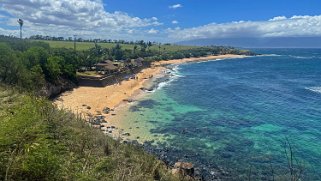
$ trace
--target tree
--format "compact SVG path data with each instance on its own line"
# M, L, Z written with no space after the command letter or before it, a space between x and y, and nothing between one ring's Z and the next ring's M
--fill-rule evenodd
M45 79L43 71L40 65L35 65L37 66L32 67L29 73L29 71L28 71L23 74L25 78L24 77L24 81L20 84L25 84L24 87L28 88L30 90L38 90L45 85Z
M27 65L27 68L30 69L34 66L38 65L39 63L43 68L46 63L48 56L48 51L41 47L33 47L29 49L23 54L24 60L25 65Z
M62 57L54 56L50 56L52 57L49 57L45 66L45 71L46 69L45 73L49 79L50 81L54 81L58 79L58 77L61 73L61 69L60 62L64 61Z
M135 44L133 48L133 53L135 54L138 47L136 44Z
M8 84L13 84L17 83L18 79L17 76L18 70L17 63L17 59L15 55L14 57L14 53L12 50L8 45L4 43L0 43L0 81L1 81Z
M113 46L112 53L112 54L116 60L122 60L123 59L124 53L120 45L120 44L117 43L115 46L114 48Z
M152 43L152 42L149 41L147 44L147 45L148 51L153 44Z

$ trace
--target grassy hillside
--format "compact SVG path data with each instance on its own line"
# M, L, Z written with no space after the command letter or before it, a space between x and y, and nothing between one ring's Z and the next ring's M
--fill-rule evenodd
M99 131L89 127L84 121L70 113L56 109L49 101L43 99L21 94L11 89L0 85L0 180L117 180L115 181L124 180L138 181L145 180L177 180L165 169L165 165L154 157L133 146L119 143L104 135Z
M42 40L40 41L48 43L52 48L74 48L74 44L73 42L63 41L50 41ZM172 45L161 45L161 49L164 50L164 47L166 51L171 51L186 50L191 48L195 48L197 46L190 46ZM77 50L87 50L94 47L94 43L92 42L76 42ZM113 43L97 43L103 48L111 48L115 46L117 44ZM134 45L126 44L121 44L122 48L124 49L128 49L132 50L134 49ZM158 45L153 45L155 46L151 46L150 49L153 50L158 51L159 49Z

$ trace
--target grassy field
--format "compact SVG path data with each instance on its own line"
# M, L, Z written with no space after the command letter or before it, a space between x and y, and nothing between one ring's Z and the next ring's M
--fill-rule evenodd
M63 41L44 41L46 40L42 41L45 42L49 44L51 48L74 48L74 44L73 42ZM195 46L190 46L172 45L162 45L161 48L163 50L170 51L186 50L187 49L195 48ZM94 43L92 42L77 42L76 45L76 49L79 50L87 50L94 47ZM111 48L115 46L115 43L97 43L104 48ZM133 49L134 45L125 44L121 44L122 48L127 49ZM159 50L159 47L157 45L150 47L152 51L153 50Z

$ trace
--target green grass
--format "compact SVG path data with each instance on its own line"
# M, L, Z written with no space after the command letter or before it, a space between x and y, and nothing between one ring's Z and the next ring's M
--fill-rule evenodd
M74 48L74 44L73 42L63 41L50 41L42 40L40 41L45 42L49 44L51 48ZM197 46L190 46L172 45L162 45L161 48L162 51L165 48L166 51L173 51L184 50L194 48ZM76 49L79 50L87 50L94 47L94 43L92 42L76 42ZM111 48L115 46L115 43L97 43L104 48ZM122 48L127 49L133 50L134 46L134 45L125 44L121 44ZM160 48L156 45L152 46L149 48L152 50L158 51L159 49Z
M134 146L119 143L106 136L99 131L92 128L81 119L69 112L56 109L48 100L20 94L10 88L5 88L0 85L0 152L0 180L81 180L85 181L106 180L142 181L163 180L181 180L172 176L164 164L153 156Z

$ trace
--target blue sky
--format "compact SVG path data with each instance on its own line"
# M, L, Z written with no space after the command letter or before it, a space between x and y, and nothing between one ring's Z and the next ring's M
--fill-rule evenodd
M149 17L153 16L158 17L161 21L169 24L174 19L179 21L181 27L193 27L211 23L213 22L222 23L234 21L247 20L257 21L258 20L267 20L277 16L286 16L290 17L294 15L321 15L321 2L316 0L183 0L178 1L168 0L104 0L105 6L106 9L112 11L121 11L129 13L131 15L142 17ZM168 8L168 5L180 4L184 7L174 10Z
M321 3L316 0L208 0L110 0L1 0L0 7L0 34L18 35L16 19L21 18L25 20L24 31L25 36L36 34L67 37L75 34L85 38L97 38L116 39L137 40L141 39L165 42L171 42L203 38L257 37L308 37L321 36Z

